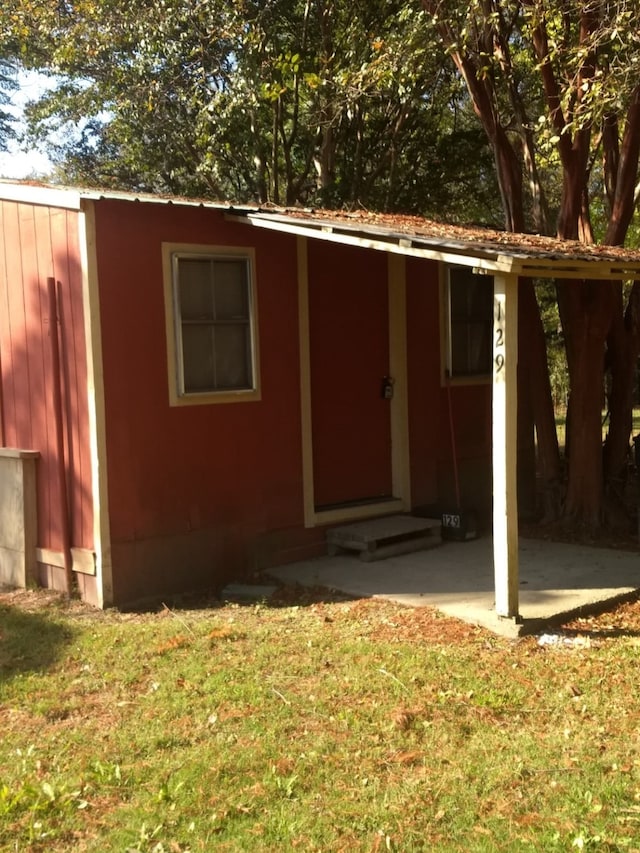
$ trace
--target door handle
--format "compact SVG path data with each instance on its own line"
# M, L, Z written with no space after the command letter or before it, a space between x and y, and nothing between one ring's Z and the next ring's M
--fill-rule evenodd
M392 377L388 376L384 376L382 380L381 391L381 395L383 399L390 400L393 398L394 392L394 387L395 381Z

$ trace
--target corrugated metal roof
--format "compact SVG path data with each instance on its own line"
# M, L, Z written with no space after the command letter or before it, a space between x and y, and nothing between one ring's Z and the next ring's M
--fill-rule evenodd
M418 216L361 212L352 213L320 210L307 211L295 209L247 211L242 214L246 220L257 226L332 241L475 267L480 271L512 273L532 277L627 279L640 279L640 252L619 247L591 245L536 235L510 233L479 227L465 227L434 222Z
M487 272L508 272L523 275L551 277L640 278L640 251L625 248L585 244L532 234L518 234L481 227L461 226L432 221L419 216L358 211L352 212L267 206L235 205L230 202L94 188L64 187L29 181L0 181L0 198L79 209L83 200L117 200L135 203L147 203L208 208L223 211L231 218L261 227L325 240L472 266Z
M555 238L532 234L518 234L477 226L462 226L438 222L414 215L394 214L384 214L364 211L352 212L317 210L307 211L293 208L276 211L283 217L309 221L314 223L337 224L342 228L369 233L418 239L426 244L449 245L461 249L471 245L478 250L493 254L499 251L528 256L533 252L541 252L550 257L559 259L568 255L584 260L634 258L640 261L640 253L614 247L587 245L574 241L563 241Z
M175 196L96 188L70 187L27 180L22 181L0 180L0 199L17 200L37 204L46 204L71 209L79 209L81 200L119 200L131 202L203 207L215 209L228 210L234 206L229 202L190 198Z

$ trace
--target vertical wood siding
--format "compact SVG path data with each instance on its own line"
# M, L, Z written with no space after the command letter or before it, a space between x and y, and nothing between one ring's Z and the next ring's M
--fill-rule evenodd
M97 257L101 316L110 525L115 599L120 602L164 591L218 583L254 565L261 542L275 531L283 531L281 541L303 524L295 239L227 222L218 211L101 199L96 205ZM255 248L261 400L171 407L169 404L161 242Z
M82 298L82 277L78 248L77 214L71 211L4 201L0 201L0 344L2 417L5 446L38 450L41 455L38 465L38 546L58 551L62 548L62 514L57 489L55 426L53 407L53 381L50 342L51 328L47 295L47 277L54 277L60 284L62 390L65 426L65 460L69 493L72 546L93 549L93 526L87 404L87 373Z

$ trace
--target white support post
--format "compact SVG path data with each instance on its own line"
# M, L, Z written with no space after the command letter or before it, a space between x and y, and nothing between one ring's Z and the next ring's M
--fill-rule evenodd
M492 450L493 454L493 539L496 612L498 616L519 620L518 534L517 479L517 435L518 277L513 274L496 274L494 278L494 298Z

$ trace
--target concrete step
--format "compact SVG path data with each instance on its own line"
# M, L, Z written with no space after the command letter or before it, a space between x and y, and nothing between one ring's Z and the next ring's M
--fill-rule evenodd
M327 546L329 555L335 555L343 551L353 551L358 552L360 559L367 562L434 547L441 544L441 522L433 519L420 518L404 515L394 515L335 527L327 530Z

